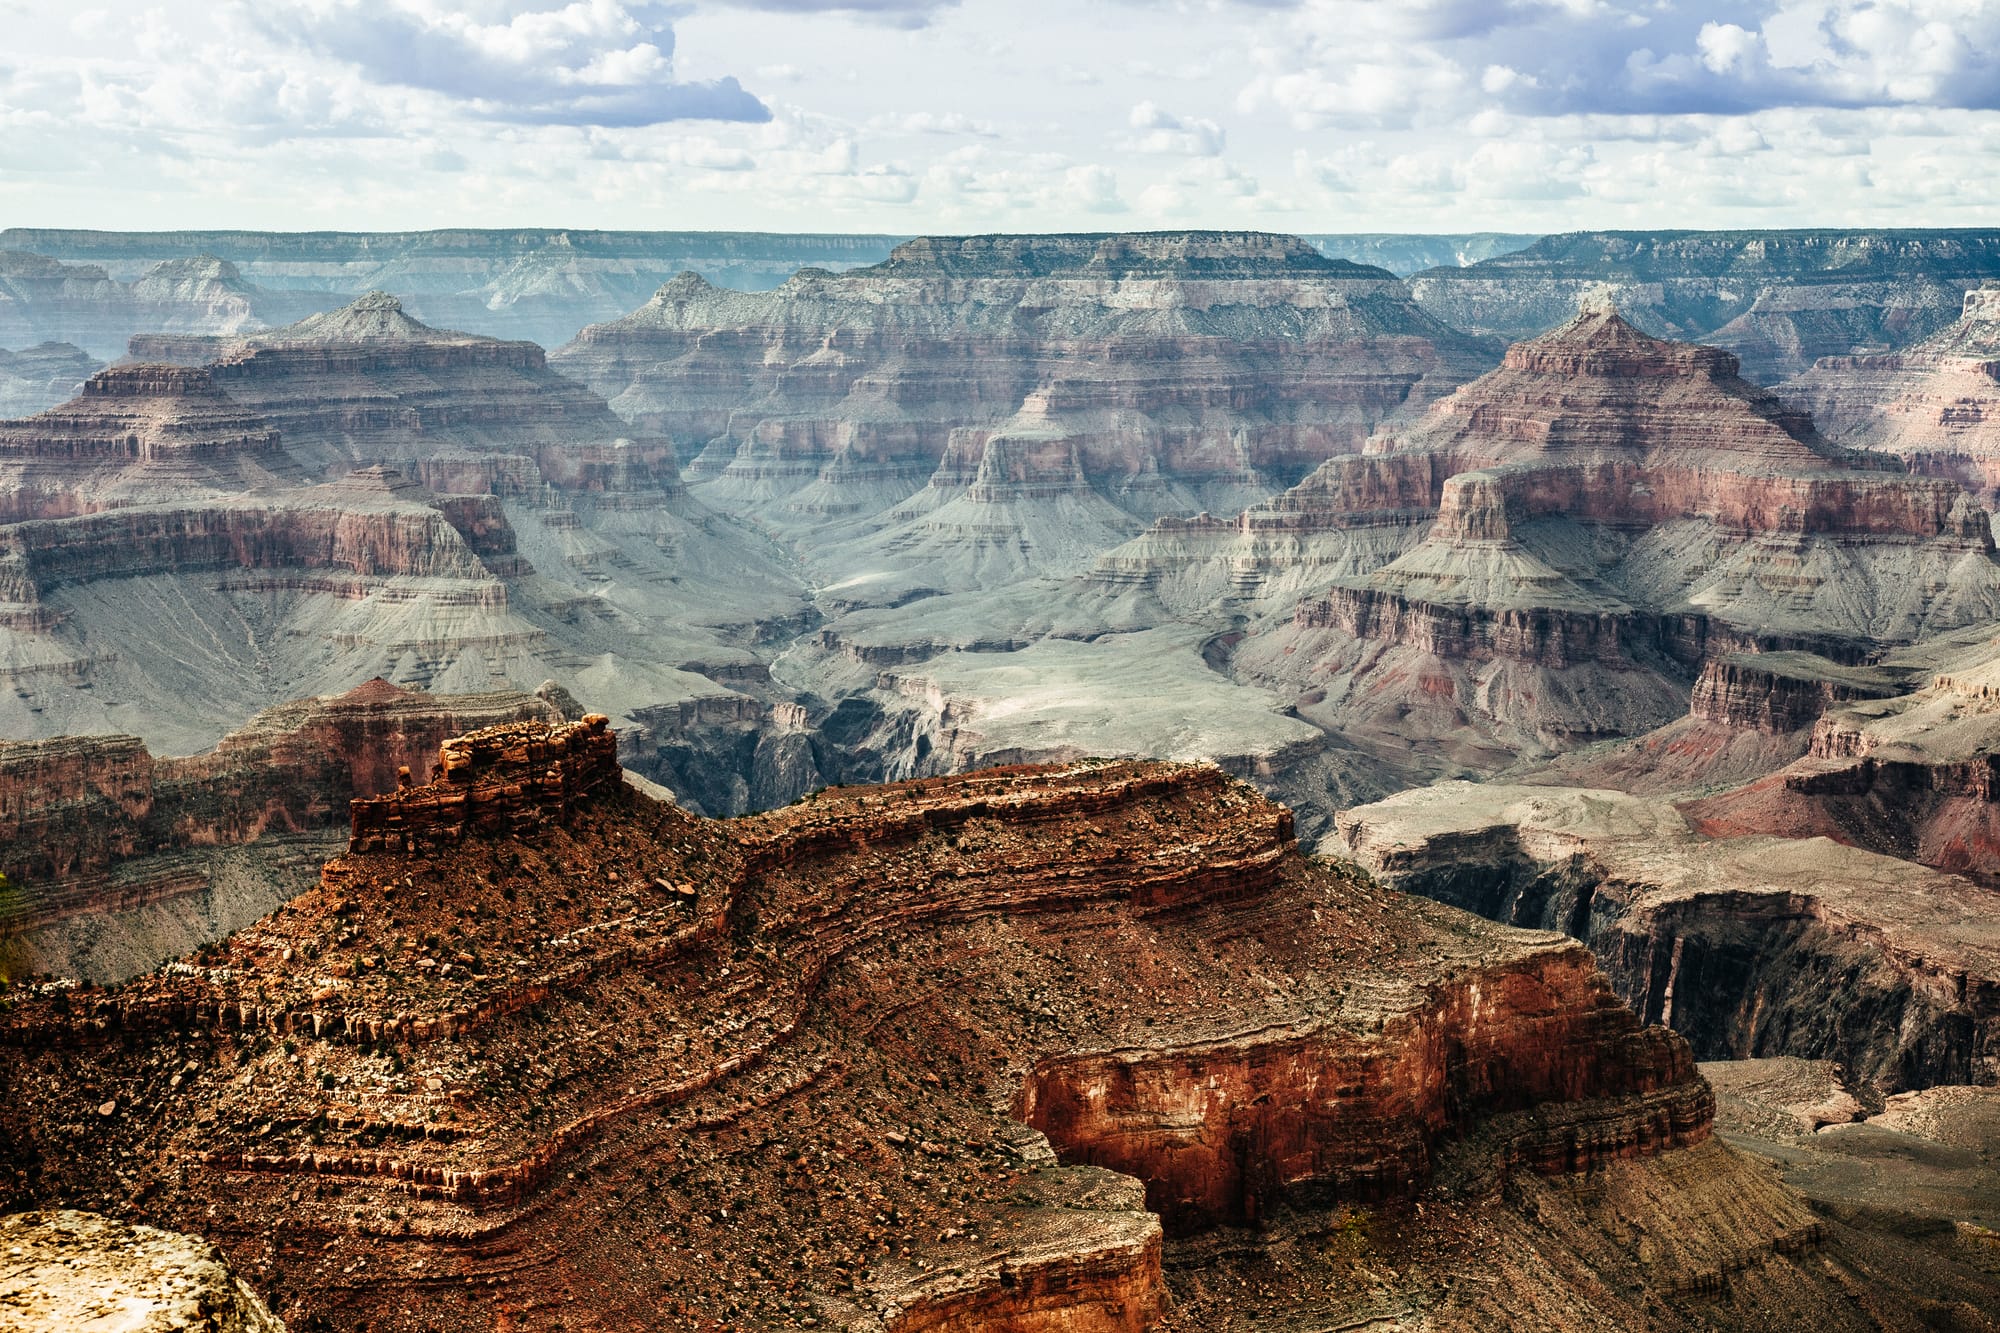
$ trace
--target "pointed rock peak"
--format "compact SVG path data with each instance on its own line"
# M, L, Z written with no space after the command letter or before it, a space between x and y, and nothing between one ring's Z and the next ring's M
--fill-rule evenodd
M247 342L254 347L310 344L452 343L485 342L493 340L433 328L405 314L400 299L387 291L370 291L343 308L314 315L291 326L255 335Z
M1583 296L1578 314L1564 325L1509 348L1503 365L1508 369L1533 373L1607 376L1611 377L1696 376L1727 378L1737 375L1738 359L1721 349L1657 338L1635 327L1619 313L1609 289L1597 288Z
M336 697L333 702L345 705L373 705L390 703L413 697L413 692L402 688L380 677L376 676L347 692Z
M663 304L686 300L712 292L717 289L698 273L687 270L681 272L661 287L652 298L655 304Z

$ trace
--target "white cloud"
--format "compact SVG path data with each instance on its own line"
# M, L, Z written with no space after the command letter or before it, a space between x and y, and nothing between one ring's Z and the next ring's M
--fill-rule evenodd
M1223 150L1226 136L1220 125L1212 120L1176 116L1150 100L1134 105L1127 117L1127 125L1134 133L1120 140L1122 148L1135 153L1206 157L1218 156Z

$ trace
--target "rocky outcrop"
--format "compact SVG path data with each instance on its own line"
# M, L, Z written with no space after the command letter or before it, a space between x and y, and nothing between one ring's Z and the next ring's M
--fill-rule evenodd
M885 264L837 275L808 269L771 294L724 293L687 273L626 319L585 329L554 361L609 397L620 413L702 455L693 472L717 501L797 524L832 511L881 513L931 476L956 490L969 479L953 452L971 453L995 433L1027 434L1075 449L1084 476L1135 515L1191 511L1206 500L1294 479L1326 456L1352 451L1384 415L1464 381L1485 364L1483 350L1416 311L1387 272L1327 258L1301 240L1250 233L1161 233L1155 235L926 238L900 246Z
M2000 493L2000 284L1988 283L1966 292L1961 319L1930 337L1891 355L1824 357L1809 370L1779 385L1778 393L1814 414L1830 435L1846 444L1899 457L1914 472L1955 481L1989 507Z
M1513 341L1560 323L1583 295L1608 291L1648 332L1712 343L1739 355L1750 378L1768 384L1805 370L1819 357L1898 347L1920 340L1949 323L1965 289L2000 274L2000 232L1968 230L1583 232L1544 237L1526 248L1469 265L1437 267L1410 278L1411 293L1427 311L1456 327Z
M1708 1060L1783 1055L1836 1060L1885 1092L1948 1083L2000 1083L2000 935L1992 927L1993 892L1965 879L1819 838L1698 837L1667 802L1606 791L1445 783L1342 813L1326 846L1391 883L1507 922L1562 930L1588 943L1621 995L1645 1019L1671 1025Z
M480 821L431 851L359 850L328 865L322 887L214 949L118 991L17 990L0 1032L15 1054L1 1074L0 1149L17 1198L92 1197L199 1224L297 1317L404 1327L406 1308L476 1329L586 1308L595 1322L818 1319L846 1328L1138 1329L1158 1326L1165 1303L1158 1206L1174 1234L1270 1210L1386 1206L1428 1188L1442 1155L1469 1151L1500 1176L1563 1172L1683 1149L1707 1136L1709 1097L1679 1040L1634 1021L1573 942L1484 927L1454 912L1392 897L1297 854L1289 815L1209 767L1096 762L830 792L749 821L705 822L606 782L544 821ZM543 774L606 774L608 733L595 721L530 737L518 728L445 744L438 781L356 806L357 827L456 795L488 812L516 809ZM1263 1104L1205 1092L1204 1069L1270 1095ZM1086 1164L1107 1157L1133 1181Z
M0 1217L0 1242L6 1256L0 1263L0 1329L12 1333L40 1333L56 1329L115 1330L119 1333L178 1333L199 1328L209 1333L285 1333L284 1325L231 1269L215 1247L193 1236L172 1233L75 1210L51 1210Z
M1994 644L1983 639L1938 656L1937 648L1917 649L1891 659L1890 667L1910 671L1920 663L1929 666L1923 688L1825 710L1812 727L1808 750L1791 763L1744 786L1693 801L1683 807L1693 826L1715 835L1826 836L2000 887L2000 763L2000 708L1996 710Z
M153 757L137 737L97 736L0 744L0 871L9 883L0 914L9 971L56 971L60 960L71 956L69 921L104 934L122 914L136 921L158 915L155 906L213 889L218 868L197 852L348 828L350 800L394 792L413 770L423 779L441 741L466 730L525 719L556 723L575 705L559 692L427 696L376 680L338 697L299 701L266 711L223 739L213 751L190 757ZM122 980L121 958L107 955L86 971L96 981Z
M1812 654L1783 651L1712 658L1706 662L1692 692L1691 717L1733 729L1752 730L1774 735L1807 729L1835 705L1855 700L1889 698L1901 692L1900 682L1887 672L1838 665Z
M90 376L74 398L29 418L0 422L0 524L70 516L182 495L211 495L299 477L298 466L284 450L270 421L223 395L207 371L163 364L125 364Z
M44 342L17 352L0 348L0 419L29 416L74 397L84 380L101 368L101 363L77 346L60 342Z

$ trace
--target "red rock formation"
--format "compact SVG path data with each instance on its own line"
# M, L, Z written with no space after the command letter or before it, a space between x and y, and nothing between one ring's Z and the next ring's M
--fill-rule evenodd
M328 866L322 887L205 955L112 994L24 993L0 1017L0 1152L15 1200L82 1199L200 1226L294 1319L486 1328L564 1320L586 1328L715 1327L813 1318L854 1329L1132 1330L1156 1325L1162 1305L1159 1226L1103 1171L1052 1165L1040 1140L1001 1113L1010 1098L1071 1160L1115 1156L1155 1194L1202 1201L1172 1216L1181 1228L1275 1204L1408 1199L1430 1177L1432 1151L1456 1142L1501 1173L1570 1170L1702 1140L1711 1100L1677 1040L1632 1021L1574 943L1485 928L1456 913L1388 897L1296 853L1289 815L1210 768L1129 763L1009 770L832 793L748 821L704 822L610 784L514 828L469 827L439 851L354 853ZM600 726L503 732L444 747L445 778L355 810L367 846L378 810L427 811L453 795L490 814L519 810L536 782L609 772ZM1111 1148L1091 1089L1109 1061L1153 1093L1108 1107L1154 1127ZM1194 1071L1224 1072L1273 1099L1227 1111ZM1218 1152L1251 1184L1208 1187Z
M206 371L159 364L113 366L92 376L75 399L35 416L0 423L0 523L63 517L172 497L238 491L257 481L297 477L298 471L269 422L221 394Z
M1503 366L1415 417L1383 428L1360 459L1334 459L1289 494L1218 529L1160 528L1103 562L1112 587L1143 577L1171 605L1214 594L1216 582L1172 561L1229 561L1232 585L1273 603L1303 591L1289 625L1245 639L1232 660L1238 673L1325 707L1303 714L1424 772L1468 764L1478 768L1664 724L1683 712L1694 677L1711 654L1804 649L1849 664L1888 644L2000 615L2000 574L1987 515L1947 483L1906 475L1888 460L1828 445L1804 416L1739 378L1728 352L1653 339L1599 307L1556 331L1510 348Z

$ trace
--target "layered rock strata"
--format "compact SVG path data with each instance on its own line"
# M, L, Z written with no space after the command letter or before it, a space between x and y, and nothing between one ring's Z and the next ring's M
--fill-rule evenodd
M227 334L284 324L339 303L324 293L271 291L247 282L232 264L208 254L160 261L129 282L118 281L97 264L66 264L42 254L0 248L0 345L20 346L53 341L75 344L98 358L118 357L134 334L155 332Z
M1989 230L1586 232L1549 236L1519 250L1462 267L1444 265L1411 277L1411 292L1427 311L1459 328L1512 340L1530 336L1563 320L1581 295L1608 291L1651 333L1718 344L1739 356L1752 380L1769 384L1810 368L1819 357L1899 347L1922 339L1950 322L1965 290L2000 274L2000 234Z
M370 847L390 810L408 827L456 796L478 815L435 852L355 852L328 865L322 886L219 947L115 993L18 990L0 1031L12 1049L0 1125L15 1198L85 1201L200 1224L289 1315L392 1329L445 1320L470 1329L562 1319L589 1327L823 1323L860 1328L1138 1329L1165 1325L1161 1237L1295 1209L1399 1207L1432 1186L1441 1157L1469 1151L1488 1173L1562 1173L1685 1150L1706 1138L1711 1103L1681 1041L1635 1022L1574 942L1486 927L1447 909L1401 900L1297 855L1288 814L1210 768L1141 763L1028 768L821 795L770 815L719 825L607 783L521 823L538 787L609 777L596 720L566 729L478 734L441 752L442 780L355 805L356 846Z
M1558 929L1588 942L1617 989L1644 1019L1673 1026L1708 1060L1784 1055L1837 1061L1884 1092L1945 1083L2000 1083L2000 933L1993 928L1994 892L1971 881L1819 837L1700 837L1669 803L1611 791L1446 782L1341 813L1325 846L1390 883L1511 923Z
M963 493L988 443L1015 440L1075 451L1081 475L1119 507L1145 518L1283 484L1329 455L1353 451L1380 419L1408 403L1426 401L1484 368L1484 350L1417 311L1387 272L1330 259L1296 238L1240 233L1161 233L1156 235L927 238L901 245L885 264L841 274L806 269L772 294L725 293L686 273L625 319L588 328L553 360L607 396L623 415L676 441L715 500L793 525L881 513L930 483L933 505Z
M1740 788L1700 798L1682 807L1696 828L1718 836L1764 833L1782 836L1825 836L2000 887L2000 683L1995 642L1981 634L1967 647L1916 649L1891 660L1892 667L1930 660L1920 688L1888 697L1858 701L1825 711L1810 728L1808 747L1793 762Z
M202 365L231 399L271 420L291 453L320 475L337 475L358 466L389 465L404 470L434 490L533 497L545 486L585 493L637 493L662 504L678 491L678 475L670 448L638 438L593 395L547 369L541 347L430 328L405 313L397 297L374 291L337 311L316 315L290 326L239 338L139 337L132 341L132 355Z
M2000 493L2000 283L1989 282L1966 292L1960 321L1901 351L1884 355L1826 357L1778 387L1779 394L1813 414L1828 434L1842 443L1897 456L1914 472L1956 481L1989 507Z
M0 419L27 416L66 401L75 395L84 380L101 368L101 363L77 346L61 342L43 342L19 351L0 350Z
M1168 606L1190 608L1225 586L1269 617L1302 591L1289 623L1247 637L1234 652L1236 674L1300 696L1300 715L1386 752L1417 753L1434 772L1486 768L1664 724L1686 712L1691 687L1710 659L1749 652L1804 651L1857 666L1885 645L1975 622L2000 612L2000 578L1985 513L1951 485L1906 474L1892 460L1828 445L1805 418L1739 378L1728 352L1655 340L1599 305L1556 332L1512 347L1502 368L1372 440L1364 456L1331 460L1293 491L1224 525L1164 525L1103 561L1098 581L1113 596L1137 581Z

